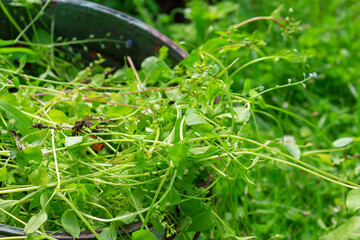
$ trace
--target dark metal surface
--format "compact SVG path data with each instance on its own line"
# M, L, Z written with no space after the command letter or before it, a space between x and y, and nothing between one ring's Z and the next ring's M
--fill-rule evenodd
M152 56L157 53L161 46L167 46L169 49L169 58L176 64L187 56L186 52L163 34L140 21L126 14L106 7L98 4L81 0L53 0L45 10L45 15L35 24L44 24L50 26L51 21L55 20L55 30L54 28L55 39L60 36L70 40L75 37L78 39L87 39L91 34L98 38L103 38L109 33L111 34L109 38L118 40L121 36L124 42L118 49L114 43L104 43L104 50L99 43L95 43L87 44L90 52L94 53L98 52L107 58L118 61L121 64L125 55L131 57L136 66L140 66L141 62L148 56ZM0 38L5 39L13 39L18 33L9 23L5 15L0 9ZM1 0L20 26L25 26L21 18L27 19L27 15L24 8L11 4L12 0ZM40 6L36 8L40 9Z

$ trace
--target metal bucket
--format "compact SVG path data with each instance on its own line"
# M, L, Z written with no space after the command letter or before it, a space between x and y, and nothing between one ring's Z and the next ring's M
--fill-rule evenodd
M54 33L55 40L58 37L66 38L70 40L74 38L79 39L88 39L90 35L96 38L104 38L110 34L109 38L114 39L121 39L125 43L119 47L115 43L109 42L104 42L103 45L96 43L90 43L86 44L89 51L101 53L105 58L111 59L122 63L124 56L130 56L136 66L140 66L141 62L147 57L152 56L157 53L162 46L168 47L168 58L176 64L185 58L188 54L171 40L160 32L140 21L128 15L98 4L81 0L52 0L41 19L48 27L53 20L55 24ZM15 19L18 24L23 28L21 19L27 15L24 7L19 7L10 0L1 0ZM14 30L4 13L0 14L0 38L12 40L14 36ZM15 29L15 38L17 33Z

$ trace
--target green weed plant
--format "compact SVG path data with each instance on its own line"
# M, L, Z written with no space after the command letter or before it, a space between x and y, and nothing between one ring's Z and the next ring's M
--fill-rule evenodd
M293 18L280 18L281 8L276 9L270 16L252 18L215 31L206 25L213 20L234 12L237 4L230 2L215 4L207 14L199 10L204 2L192 1L190 15L197 32L193 37L199 48L190 47L191 54L175 67L168 64L166 47L161 48L158 55L146 58L139 69L135 69L130 56L125 57L125 66L121 68L106 67L104 58L99 54L94 62L85 61L80 53L72 50L75 45L87 50L86 44L112 41L124 46L123 41L106 36L100 39L69 40L55 39L53 32L34 27L50 0L41 6L28 3L30 7L39 8L39 13L31 17L25 28L20 28L0 1L0 6L11 22L16 33L13 40L0 40L0 112L1 147L0 154L0 214L1 224L25 228L23 239L54 239L54 232L65 231L77 239L83 230L90 230L97 239L156 239L154 233L158 232L169 237L175 235L184 239L221 239L282 238L289 236L313 237L314 225L302 232L301 228L308 223L299 220L316 221L327 229L322 217L329 216L322 208L327 203L318 191L313 192L317 184L337 196L344 193L343 186L352 189L346 201L349 212L355 212L358 208L359 185L352 181L353 175L339 174L332 170L342 162L359 138L345 136L333 141L323 129L307 119L303 109L291 110L277 94L289 91L306 92L306 87L316 83L319 74L313 71L293 76L277 84L239 77L251 73L250 67L267 61L272 63L264 66L269 75L277 75L275 65L280 64L306 65L306 58L296 50L282 50L275 54L268 54L265 41L239 29L249 24L264 20L288 39L302 29ZM358 217L354 217L344 225L322 238L332 240L346 232L352 237L356 235L357 228L352 231L347 230L358 223ZM316 201L318 214L313 220L310 210L294 206L291 200L299 201L298 196ZM125 225L140 222L141 227L132 234L122 230ZM284 191L292 197L282 204ZM324 180L334 183L331 188Z

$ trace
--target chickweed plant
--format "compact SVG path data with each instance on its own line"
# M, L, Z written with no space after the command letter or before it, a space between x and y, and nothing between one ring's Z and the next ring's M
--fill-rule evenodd
M81 232L89 230L96 239L156 239L155 235L176 236L180 239L251 239L249 226L251 215L246 201L238 201L239 189L243 189L245 196L258 185L252 171L262 165L286 171L295 168L319 178L347 188L356 189L360 186L347 179L339 177L308 163L307 159L320 159L323 153L337 153L347 151L353 142L353 138L342 138L333 142L313 124L297 114L267 103L264 97L274 92L305 87L317 78L317 73L313 72L294 77L285 84L270 87L252 86L250 78L244 81L240 91L232 91L232 84L244 68L262 61L302 61L302 56L292 50L247 61L238 57L240 51L262 51L266 43L247 34L239 33L237 29L254 21L268 20L283 29L285 36L300 29L292 19L280 18L278 9L270 16L251 19L218 33L217 37L208 39L177 66L168 65L166 46L161 48L158 55L145 58L139 70L135 68L130 56L124 56L125 64L122 68L107 67L100 53L93 62L84 60L80 51L73 51L74 46L87 51L86 44L113 41L124 47L126 42L105 36L99 39L70 40L55 38L53 34L36 25L50 0L40 6L28 0L24 7L40 8L39 13L30 17L26 28L20 28L4 4L0 2L2 11L10 21L15 33L13 40L0 40L0 129L1 133L0 166L0 224L23 228L24 234L15 239L56 239L58 232L65 232L78 239ZM293 136L286 134L278 115L287 116L308 125L329 148L314 149L311 142L298 146ZM354 199L360 194L356 191L351 194L348 206L354 211L358 208ZM238 214L243 215L246 223L241 230L233 220ZM273 134L261 133L267 128L276 130ZM129 224L136 227L129 231Z

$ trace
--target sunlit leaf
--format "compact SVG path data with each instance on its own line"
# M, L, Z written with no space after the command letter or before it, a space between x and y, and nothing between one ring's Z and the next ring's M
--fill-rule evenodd
M294 144L286 143L282 145L287 149L291 156L292 156L297 159L300 159L301 153L301 152L298 146Z
M243 95L247 95L249 92L251 88L251 81L250 79L246 79L244 85L243 91Z
M23 55L20 60L20 63L18 69L16 70L16 74L20 73L21 71L24 67L27 61L27 59L26 55ZM19 87L18 83L17 86L14 86L18 88Z
M346 198L346 205L350 214L353 213L360 208L360 189L352 189L348 194Z
M15 119L14 126L14 128L18 130L24 135L25 135L35 131L34 130L29 128L32 126L32 122L30 118L29 118L23 113L8 103L2 100L0 100L0 110L5 112L9 120L11 119Z
M67 147L75 145L81 143L83 140L83 136L72 136L70 137L66 136L65 139L65 144L64 142L65 147Z
M40 211L40 213L30 218L30 219L26 225L24 229L24 231L27 235L28 234L32 233L39 229L40 226L46 221L48 216L47 215L45 211Z
M0 182L5 181L7 179L8 173L7 168L5 167L1 167L0 170Z
M185 113L185 117L186 124L190 126L192 125L203 124L207 124L207 122L204 118L200 110L195 109L193 108L189 108Z
M360 217L356 216L354 216L338 227L333 231L325 235L320 237L319 239L324 240L350 240L350 239L354 240L359 239L360 235Z
M333 146L336 147L340 148L343 147L350 145L354 140L352 137L346 137L338 139L333 142Z
M32 185L39 186L43 186L47 185L49 181L49 177L47 171L43 168L41 167L31 173L28 178Z
M177 166L181 160L185 159L185 158L187 154L188 149L184 144L178 143L172 146L168 154L168 159L173 161L174 165Z
M161 70L162 71L165 73L169 74L172 78L173 74L172 70L169 67L164 61L159 59L156 63L157 65Z
M67 123L68 119L67 115L64 112L57 109L51 109L48 113L48 115L52 121L59 123Z
M132 240L157 240L157 239L153 233L148 230L142 229L140 230L138 230L132 233Z
M77 218L76 214L71 210L68 210L64 212L61 218L61 223L65 230L71 235L76 238L78 238L80 234L80 227Z
M102 86L104 82L105 78L106 77L102 74L97 74L93 76L91 81L91 85L92 84L98 87Z
M100 236L101 240L116 240L117 238L117 232L115 228L115 227L112 226L110 227L103 228L103 229L100 234Z
M280 17L281 11L284 6L282 5L279 6L279 7L274 10L271 14L271 18L276 20Z

